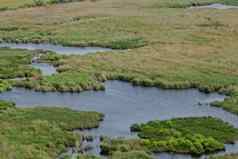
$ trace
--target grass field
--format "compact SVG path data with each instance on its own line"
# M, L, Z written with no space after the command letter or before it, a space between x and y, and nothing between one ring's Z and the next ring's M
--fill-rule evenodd
M12 158L19 159L53 159L57 157L61 153L66 150L66 147L79 145L82 140L81 136L72 132L72 130L77 129L81 129L94 128L99 126L99 123L103 118L102 114L95 112L77 112L69 109L53 107L49 108L44 107L30 108L26 108L22 109L18 108L15 108L13 103L4 101L0 101L0 122L2 126L0 132L0 137L1 141L0 146L0 159L8 159Z

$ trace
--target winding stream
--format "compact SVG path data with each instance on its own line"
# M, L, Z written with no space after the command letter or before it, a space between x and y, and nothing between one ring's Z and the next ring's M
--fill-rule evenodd
M202 93L195 89L179 90L166 90L155 88L135 87L128 83L117 81L107 81L105 83L106 91L87 91L80 93L63 93L51 92L47 93L37 92L20 88L15 88L11 91L2 93L0 95L0 99L14 101L18 107L41 106L58 106L69 107L75 110L86 111L97 111L105 114L105 120L101 123L99 128L90 130L85 132L89 133L95 137L95 139L92 143L93 149L88 153L99 154L100 150L99 145L99 136L101 135L113 137L135 137L135 134L131 134L129 127L135 123L143 123L152 120L164 120L179 117L187 117L210 116L220 118L225 121L228 122L238 128L238 116L234 115L219 108L212 107L208 104L214 101L220 101L224 100L225 96L217 94L218 93L206 94ZM161 154L156 154L154 158L167 159L192 159L193 157L189 155L185 155L165 153L159 153ZM50 65L37 63L32 66L42 70L43 75L50 75L56 73L56 70ZM226 151L218 153L216 154L233 153L238 152L238 143L231 145L226 145ZM21 44L12 44L18 48L28 49L29 45L25 44L23 48ZM43 50L48 50L50 45L39 44ZM68 49L68 47L60 51L58 52L63 53ZM74 52L75 53L81 54L79 47L79 50ZM56 48L60 48L63 46L53 46ZM208 156L202 156L203 159ZM87 53L83 51L82 54Z
M113 50L109 48L93 47L71 47L59 45L47 44L43 44L23 43L0 43L0 48L6 47L8 48L19 49L36 50L52 51L57 53L59 54L70 55L75 54L75 55L79 54L82 55L90 53L103 52L107 51L111 51Z
M189 8L196 9L222 9L220 10L229 9L238 9L238 6L226 5L218 3L215 3L213 4L201 6L194 6Z

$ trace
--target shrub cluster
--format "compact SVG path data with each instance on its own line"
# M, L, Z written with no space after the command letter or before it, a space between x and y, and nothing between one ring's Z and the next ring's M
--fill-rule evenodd
M215 152L220 150L224 150L224 144L234 142L238 137L238 129L235 128L219 119L214 118L210 117L193 117L189 118L177 118L169 120L161 121L151 121L145 124L135 124L131 126L131 131L137 132L140 139L111 139L106 137L102 138L101 147L101 153L107 155L113 156L117 152L125 153L134 151L155 152L168 152L183 153L197 155L202 155L202 154Z

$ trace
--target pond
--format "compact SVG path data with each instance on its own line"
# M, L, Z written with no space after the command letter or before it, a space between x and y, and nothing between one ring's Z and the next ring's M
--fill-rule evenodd
M24 43L0 43L0 48L6 47L8 48L21 49L34 50L38 50L51 51L55 52L59 54L70 55L74 54L77 55L84 55L84 54L100 52L112 51L113 50L109 48L95 47L71 47L59 45L47 44L42 44Z
M52 65L44 63L32 63L31 65L33 68L41 70L43 76L46 76L51 75L56 73L56 68Z
M19 88L16 88L11 91L0 94L0 99L15 101L18 107L39 106L60 106L69 107L76 110L85 111L97 111L105 114L105 120L103 121L98 129L93 129L88 132L97 138L93 143L94 149L90 153L99 154L99 136L104 135L112 137L131 137L135 136L130 131L129 127L134 123L139 123L157 119L162 120L179 117L208 116L218 117L232 124L236 127L238 127L238 116L232 114L221 109L209 106L209 103L213 101L219 101L224 100L225 96L217 94L218 93L206 94L202 93L195 89L181 90L166 90L155 88L135 87L128 83L117 81L107 81L105 84L107 90L98 92L92 91L88 91L80 93L45 93L32 91ZM163 153L159 155L161 159L167 159L174 155ZM233 147L238 145L228 145L229 150L231 151ZM237 148L235 152L238 152Z

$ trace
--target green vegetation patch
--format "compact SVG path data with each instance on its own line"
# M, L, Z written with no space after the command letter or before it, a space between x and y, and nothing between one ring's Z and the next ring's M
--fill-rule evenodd
M224 143L231 143L238 139L238 135L237 134L238 130L233 127L227 123L223 122L222 120L210 117L193 117L189 118L179 118L163 121L152 121L145 124L134 124L130 130L138 132L138 137L145 139L145 145L154 151L168 151L184 153L200 154L213 152L215 151L224 149Z
M0 111L3 110L12 109L10 108L15 108L15 104L16 103L7 101L1 100L0 101Z
M11 10L20 8L35 7L40 6L44 6L54 4L61 3L65 3L81 1L83 0L24 0L20 1L16 0L4 0L0 2L0 11Z
M113 153L111 159L152 159L152 157L150 155L143 151L132 151L128 152L117 152Z
M208 159L238 159L238 155L236 154L229 154L231 155L217 156L213 156Z
M14 158L19 159L54 159L68 147L73 146L80 145L81 139L80 135L72 132L69 130L78 129L84 129L98 127L100 121L102 120L103 116L102 114L95 112L79 112L75 111L65 108L54 107L48 108L44 107L30 108L14 108L12 104L7 102L1 101L1 108L9 108L1 111L0 116L0 122L1 126L0 135L1 142L0 157L2 159Z
M233 91L231 91L230 96L231 97L227 97L224 101L217 101L210 104L213 106L218 107L231 112L237 114L238 114L238 92L237 88Z
M151 121L145 124L136 124L132 125L131 130L138 132L139 139L115 139L103 138L101 146L102 154L112 155L116 152L120 152L143 151L148 153L155 152L167 152L184 153L189 154L198 155L215 152L220 150L224 150L224 143L233 143L238 137L238 129L235 128L219 119L210 117L192 117L190 118L177 118L169 120L163 121Z
M98 81L96 77L87 73L81 72L62 72L64 73L60 73L50 76L43 77L39 79L35 80L28 80L18 81L14 84L19 87L23 87L36 90L37 91L42 91L46 92L50 91L69 92L80 92L86 90L104 90L104 86Z
M16 49L0 48L0 79L7 79L21 77L30 77L35 76L39 74L39 71L38 71L34 69L30 66L33 55L33 53L29 51L26 50Z
M10 83L4 80L1 80L0 78L0 93L6 91L11 90L12 87Z

